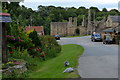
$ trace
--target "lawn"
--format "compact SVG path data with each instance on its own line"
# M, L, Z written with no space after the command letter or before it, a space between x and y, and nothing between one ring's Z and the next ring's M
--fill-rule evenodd
M80 77L77 72L77 70L73 71L75 72L69 73L63 73L63 72L67 67L64 67L64 61L66 61L66 60L70 62L70 65L68 67L72 67L77 68L78 63L78 59L82 54L84 50L84 48L82 46L74 44L67 44L69 45L64 45L62 46L62 50L60 54L56 57L52 59L45 61L39 64L38 65L37 69L28 74L29 76L29 78L80 78Z

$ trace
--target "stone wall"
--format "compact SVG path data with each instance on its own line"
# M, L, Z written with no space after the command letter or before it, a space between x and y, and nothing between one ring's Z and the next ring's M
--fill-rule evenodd
M56 35L57 34L61 36L72 36L76 35L76 31L75 33L76 29L79 29L80 30L80 34L78 35L83 35L86 31L85 27L81 26L78 27L77 24L77 18L76 17L74 18L70 17L68 22L51 22L50 26L51 28L50 32L51 30L51 35Z
M51 35L55 35L58 34L62 36L68 35L67 34L67 27L69 23L67 22L51 22Z
M27 71L26 64L24 61L23 63L22 63L18 65L16 65L12 67L10 67L6 69L0 70L1 73L5 74L9 74L13 73L16 69L16 71L18 74L23 73L26 71Z

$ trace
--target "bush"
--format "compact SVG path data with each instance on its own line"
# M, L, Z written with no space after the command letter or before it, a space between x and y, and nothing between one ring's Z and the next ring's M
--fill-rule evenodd
M8 56L11 58L21 59L25 59L25 58L29 57L29 55L27 51L27 49L25 49L21 51L20 48L21 47L17 48L15 50L15 48L11 50L13 51L8 51Z
M47 55L45 56L49 57L53 57L57 56L57 54L61 51L61 47L57 42L54 37L48 35L46 36L41 36L41 40L42 50L46 52Z
M40 39L38 36L37 32L35 30L29 34L29 38L31 38L33 45L34 43L37 48L37 46L41 46Z

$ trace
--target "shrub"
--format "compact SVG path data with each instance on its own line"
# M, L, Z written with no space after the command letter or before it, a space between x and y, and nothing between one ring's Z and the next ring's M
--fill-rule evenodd
M29 34L29 38L31 38L33 45L34 43L37 48L37 46L41 46L40 39L38 36L37 32L35 30Z
M19 46L18 48L14 48L10 51L8 51L8 56L12 58L20 59L24 59L28 57L29 55L27 51L27 49L25 49L21 51Z
M38 54L42 52L41 48L37 47L35 48L34 46L33 48L29 48L28 51L29 54L34 57L35 56L41 56Z
M41 41L42 49L45 53L46 52L47 55L45 56L49 57L53 57L57 56L57 54L61 51L61 47L57 42L54 37L48 35L46 36L41 36Z

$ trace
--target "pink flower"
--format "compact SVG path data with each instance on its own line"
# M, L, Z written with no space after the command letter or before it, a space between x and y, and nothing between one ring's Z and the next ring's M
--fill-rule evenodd
M7 38L11 36L10 35L6 35Z
M10 36L13 37L15 36Z
M20 39L20 37L17 38Z
M12 40L16 40L14 39L16 38L12 39Z

